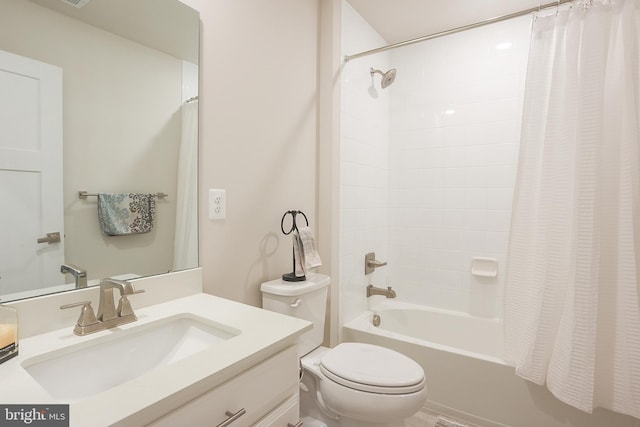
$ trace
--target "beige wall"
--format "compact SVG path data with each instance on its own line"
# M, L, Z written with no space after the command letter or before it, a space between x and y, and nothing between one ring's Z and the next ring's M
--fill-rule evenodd
M325 261L324 272L332 277L327 314L327 323L331 327L325 328L325 344L332 346L337 344L339 332L338 311L339 306L338 289L338 275L339 209L339 181L340 101L340 74L342 65L341 50L341 26L342 0L320 0L320 28L318 89L318 140L323 142L318 147L318 187L318 221L319 225L318 236L321 248L321 255Z
M260 282L277 278L291 270L291 241L280 232L280 218L290 208L306 212L313 229L317 230L316 195L316 152L318 8L317 0L181 0L198 11L201 18L200 99L200 264L203 268L205 290L210 293L257 306L261 305ZM222 188L227 190L227 220L213 221L208 219L208 188Z
M0 5L0 49L58 66L63 69L64 163L65 260L87 269L90 279L125 273L147 274L168 271L172 267L175 218L176 160L179 147L182 62L175 58L89 26L24 0L1 0ZM157 203L157 219L154 231L137 236L107 237L102 234L97 221L96 197L81 201L76 193L80 190L95 192L161 192L169 193L170 197Z

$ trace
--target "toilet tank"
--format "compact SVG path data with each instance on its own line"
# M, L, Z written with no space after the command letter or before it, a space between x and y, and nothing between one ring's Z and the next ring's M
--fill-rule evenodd
M324 336L324 327L328 288L330 281L330 277L322 274L311 273L306 275L307 280L300 282L289 282L279 279L261 284L263 309L276 312L309 321L313 323L313 329L304 333L300 338L298 349L300 358L322 344Z

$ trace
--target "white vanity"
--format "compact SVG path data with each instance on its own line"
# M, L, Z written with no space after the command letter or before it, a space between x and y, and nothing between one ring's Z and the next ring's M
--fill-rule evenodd
M0 402L4 404L70 404L70 426L77 426L229 426L297 426L299 421L297 337L311 327L311 323L199 292L197 281L201 274L198 269L135 281L135 286L147 292L130 298L139 319L135 322L84 336L73 335L73 327L79 311L59 310L59 305L86 299L96 301L97 289L92 288L11 304L18 309L21 334L19 355L0 366ZM172 340L170 331L175 328L186 339L167 350L156 361L152 356L156 345ZM185 280L195 282L183 286Z

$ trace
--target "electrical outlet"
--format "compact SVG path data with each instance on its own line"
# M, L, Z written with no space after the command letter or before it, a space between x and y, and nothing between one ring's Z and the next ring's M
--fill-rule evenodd
M220 220L226 218L226 191L223 189L209 189L209 219L214 220Z

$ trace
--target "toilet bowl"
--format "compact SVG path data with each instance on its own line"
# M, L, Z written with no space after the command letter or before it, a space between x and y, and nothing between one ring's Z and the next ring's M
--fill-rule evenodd
M342 343L332 349L321 347L302 359L302 364L305 375L313 375L318 394L318 405L324 405L325 415L363 422L363 425L392 425L417 412L424 404L426 397L425 377L422 368L416 362L397 352L378 346L356 343Z
M263 308L312 321L315 327L302 336L298 346L302 367L301 394L301 416L306 425L335 427L378 426L391 426L402 425L402 421L417 412L425 403L427 390L424 372L421 366L411 359L393 350L378 346L360 343L342 343L331 349L320 346L324 333L324 324L327 290L330 280L327 275L309 274L306 281L294 283L276 280L262 284Z

